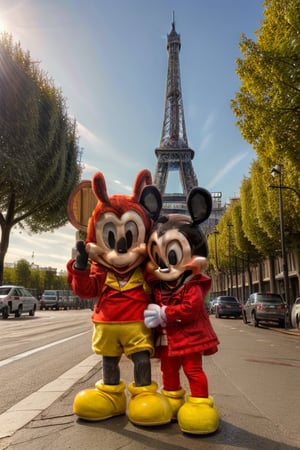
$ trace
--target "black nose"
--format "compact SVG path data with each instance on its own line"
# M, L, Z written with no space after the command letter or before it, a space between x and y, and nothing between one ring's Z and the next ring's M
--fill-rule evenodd
M117 243L117 252L123 254L123 253L127 253L127 243L125 238L123 236L122 239L121 237Z
M160 269L166 269L167 267L164 261L162 260L164 259L159 258L158 261L158 265Z

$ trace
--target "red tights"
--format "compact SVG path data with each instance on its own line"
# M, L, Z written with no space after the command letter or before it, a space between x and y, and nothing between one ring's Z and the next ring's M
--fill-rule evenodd
M160 351L161 367L164 389L168 391L176 391L181 389L180 376L180 368L182 367L185 374L188 380L191 394L192 397L208 398L208 383L206 375L203 370L202 365L202 355L199 353L195 353L179 356L168 356L167 351L167 346L161 346Z

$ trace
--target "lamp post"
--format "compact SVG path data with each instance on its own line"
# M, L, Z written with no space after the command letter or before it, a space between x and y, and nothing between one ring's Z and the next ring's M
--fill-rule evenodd
M216 271L216 289L219 296L220 281L219 274L218 254L217 241L217 236L219 233L220 232L215 228L213 232L214 236L214 247L215 253Z
M228 285L228 295L232 295L233 294L232 289L233 291L233 278L232 273L231 254L231 229L233 226L232 222L227 224L228 230L228 257L229 269L229 273L230 289L229 286L229 282Z
M274 177L279 174L279 185L275 186L272 185L269 187L278 188L279 196L279 206L280 230L281 248L281 252L283 268L283 274L284 288L285 300L287 304L289 321L290 322L291 305L289 295L289 285L288 268L286 246L285 240L284 225L284 221L283 200L282 189L287 187L283 187L283 170L281 165L275 165L271 171L272 176Z
M219 271L218 259L218 255L217 240L217 236L219 233L220 232L216 230L215 228L213 232L214 236L214 241L215 257L217 271Z

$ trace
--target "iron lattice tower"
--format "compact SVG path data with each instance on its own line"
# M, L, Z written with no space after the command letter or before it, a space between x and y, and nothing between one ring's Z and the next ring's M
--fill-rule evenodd
M175 27L174 15L173 13L172 28L167 37L168 65L165 99L165 107L163 124L159 148L154 149L157 159L154 182L162 194L163 200L163 212L185 212L186 208L186 197L192 188L198 186L197 178L192 165L192 160L194 157L194 152L189 146L186 131L184 116L181 87L179 53L181 46L180 35L176 32ZM178 171L183 193L173 194L165 192L169 171Z

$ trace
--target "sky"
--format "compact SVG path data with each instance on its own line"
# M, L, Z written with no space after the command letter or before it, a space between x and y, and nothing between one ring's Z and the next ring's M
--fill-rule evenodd
M29 50L32 61L38 61L40 66L61 90L66 102L69 115L77 120L80 147L82 151L83 179L91 179L94 173L101 170L105 177L109 194L131 194L136 173L145 167L154 174L156 163L155 148L159 147L164 113L168 55L166 47L167 35L171 30L172 16L174 12L176 30L181 36L180 67L184 114L189 147L196 152L192 163L200 186L212 192L222 192L222 204L227 203L231 197L238 196L242 179L248 176L251 163L256 158L253 149L243 140L230 104L240 86L240 81L236 73L236 58L240 57L239 46L241 33L255 40L255 30L260 29L263 16L263 0L44 0L0 0L0 32L6 31L12 34L14 40L20 43L23 50ZM52 267L63 272L75 244L75 229L69 224L53 232L31 235L17 228L12 231L5 263L13 263L22 258L41 267ZM178 181L170 176L167 192L182 192Z

